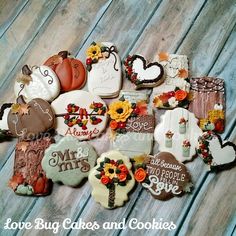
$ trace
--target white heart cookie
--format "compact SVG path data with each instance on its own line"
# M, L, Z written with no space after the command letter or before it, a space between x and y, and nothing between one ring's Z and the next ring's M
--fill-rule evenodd
M220 136L210 131L206 132L204 132L202 136L199 137L198 144L197 152L200 157L204 160L204 162L208 164L211 168L218 167L228 166L228 164L233 163L236 159L236 147L234 143L228 141L224 142L222 142L222 140Z
M143 57L139 55L134 55L132 56L128 56L126 59L125 64L126 76L131 82L135 84L137 88L148 87L154 87L162 83L164 79L163 75L164 73L163 67L157 62L150 63L148 64L144 57Z

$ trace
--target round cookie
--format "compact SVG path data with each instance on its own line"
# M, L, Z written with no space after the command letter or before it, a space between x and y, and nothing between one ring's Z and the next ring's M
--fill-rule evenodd
M77 89L79 89L83 87L86 81L86 71L81 61L75 58L69 57L68 58L69 54L68 51L62 51L57 54L59 55L55 55L49 58L49 59L43 64L48 66L55 72L58 77L60 81L61 87L61 91L65 92L70 91Z
M118 56L117 51L113 43L107 42L103 42L100 44L96 44L94 41L87 50L87 57L86 62L88 74L88 90L92 93L98 95L103 98L109 98L118 96L120 90L122 79L122 74L120 57Z
M185 192L190 192L190 188L192 187L190 175L185 165L181 163L176 160L175 156L168 152L161 152L153 156L148 156L146 160L145 159L146 165L146 170L148 177L148 181L143 183L142 182L142 186L148 190L155 199L166 200L174 196L181 196Z
M116 207L123 206L124 202L128 200L128 194L134 186L135 182L131 169L132 165L128 157L124 156L119 152L114 150L102 154L100 158L98 158L96 166L90 171L89 176L89 182L92 186L92 195L96 201L100 203L103 207L111 209Z
M99 136L106 126L107 118L107 108L105 102L99 97L88 92L80 90L73 91L62 94L56 99L51 104L55 112L56 116L56 128L57 132L63 136L73 136L81 140L88 140L95 137Z
M11 106L11 110L8 114L8 125L9 129L13 136L18 137L29 140L30 139L35 139L39 134L47 131L54 127L55 118L54 113L49 103L42 99L38 98L34 99L27 103L25 101L22 95L17 98L17 103Z
M79 185L82 180L88 176L90 169L94 166L97 156L97 154L94 149L91 145L85 142L79 142L77 138L71 137L63 137L59 142L50 146L45 152L44 156L42 160L42 167L46 174L47 178L51 178L53 182L60 182L66 185L72 186L74 187Z
M40 98L50 102L52 101L59 95L60 91L60 82L57 76L52 69L47 66L32 67L34 68L30 69L28 65L24 65L22 69L22 76L21 76L15 81L14 90L16 97L20 96L18 95L22 95L27 99L25 100L29 101L35 98Z

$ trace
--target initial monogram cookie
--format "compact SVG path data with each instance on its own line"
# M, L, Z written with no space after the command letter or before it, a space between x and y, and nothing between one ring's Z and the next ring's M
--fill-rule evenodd
M236 146L234 143L227 141L222 141L221 137L213 132L211 131L207 131L209 132L204 132L202 136L199 137L198 141L197 154L202 158L205 163L209 165L210 169L213 170L222 169L230 167L236 162Z
M56 131L60 134L64 136L72 136L77 138L80 140L88 140L95 137L99 136L106 126L107 118L107 108L105 102L99 97L88 92L80 90L73 91L62 94L56 99L51 104L56 114Z
M147 156L146 162L146 166L147 180L141 185L148 190L154 198L161 200L166 200L174 196L181 196L185 192L190 192L191 187L192 187L190 174L184 164L177 161L175 157L171 153L165 152L161 152L153 156ZM138 175L135 176L140 176L140 174Z
M88 90L92 93L98 95L103 98L115 97L119 95L119 91L121 86L122 78L121 62L116 49L112 43L108 42L103 42L99 44L94 42L93 42L87 50L87 57L86 62L88 74Z
M64 185L75 186L79 185L82 180L88 176L90 169L94 166L97 156L97 155L93 147L89 144L85 142L79 142L77 138L71 137L63 137L59 142L50 146L45 152L44 158L42 160L42 167L46 173L47 178L51 178L53 182L60 182L64 184Z
M148 64L145 58L139 55L134 55L132 56L128 56L124 62L126 75L127 79L128 79L136 86L137 90L138 88L153 87L157 86L163 82L164 78L163 76L164 72L162 65L157 62L149 63Z
M128 200L128 194L134 186L135 182L131 169L132 165L128 158L117 151L111 151L102 154L97 161L97 165L90 171L89 176L89 182L92 187L92 195L96 201L100 203L103 207L111 209L116 207L123 206L124 202Z

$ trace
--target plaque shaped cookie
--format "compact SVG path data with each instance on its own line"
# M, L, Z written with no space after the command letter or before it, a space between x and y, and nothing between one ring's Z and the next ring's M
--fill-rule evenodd
M86 81L86 71L81 61L75 58L71 57L69 52L67 51L62 51L55 55L50 57L44 64L49 67L55 72L58 77L60 81L61 87L61 91L66 92L82 88L84 85Z
M52 179L53 182L60 182L66 185L72 186L74 187L79 185L82 180L88 176L90 169L94 166L97 156L97 155L93 147L89 144L85 142L79 142L77 138L71 137L63 137L59 142L50 146L45 152L44 156L42 160L42 167L46 174L47 178Z
M113 43L107 42L103 42L99 44L94 42L93 42L87 50L86 55L87 53L86 65L88 73L88 91L103 98L107 98L116 97L119 95L122 79L122 74L120 57L118 56L117 51Z
M42 99L38 98L33 99L27 103L25 101L21 94L17 99L16 103L11 106L11 110L8 114L8 125L9 129L13 136L18 137L22 139L28 140L37 138L38 135L47 131L54 127L55 119L54 113L49 103Z
M26 99L28 101L29 101L35 98L40 98L50 102L56 98L59 95L60 91L60 84L59 80L57 76L51 68L47 66L36 66L31 69L30 69L28 65L24 65L22 69L22 75L18 77L16 81L15 80L14 91L17 98L19 95L23 95Z
M139 88L154 87L159 85L163 82L164 78L163 76L164 72L162 65L161 65L157 62L147 63L147 62L145 58L139 55L134 55L132 56L128 56L124 62L126 77L128 79L135 85L137 89Z
M148 177L148 182L142 183L142 186L148 190L155 199L166 200L174 196L181 196L185 192L189 192L192 186L191 181L191 177L185 165L177 161L175 157L171 153L167 152L161 152L153 156L148 156L146 163L146 170Z
M211 131L208 131L203 133L203 135L199 137L198 142L197 152L198 156L202 158L205 163L209 165L210 170L217 170L226 168L230 167L234 164L236 163L236 147L234 143L227 141L223 142L220 136L215 133Z
M191 99L189 94L190 86L188 78L188 58L184 55L170 54L163 52L158 55L158 62L162 65L164 69L165 79L163 83L159 86L154 89L153 93L155 96L153 102L155 107L159 108L168 109L172 109L176 107L187 107Z
M198 127L198 121L194 115L194 114L183 108L178 108L166 111L164 115L161 116L161 121L156 127L154 133L154 139L158 142L159 146L159 150L162 152L168 152L172 153L176 157L178 161L182 162L186 161L190 161L196 153L196 149L198 142L198 137L202 134L202 130Z
M88 140L95 137L99 136L106 126L107 118L107 108L105 102L99 97L88 92L80 90L73 91L62 94L56 99L51 104L55 112L56 116L56 131L63 136L73 136L81 140Z
M111 119L109 124L111 132L112 148L118 150L125 155L132 157L138 155L144 154L148 154L151 152L153 144L153 135L155 124L155 119L151 111L148 107L146 94L129 91L121 91L120 98L118 101L115 101L110 104L108 113Z
M53 140L48 137L43 137L45 138L40 138L33 141L20 141L16 144L15 155L14 168L14 172L12 177L9 182L9 186L13 189L16 194L23 195L33 195L37 196L46 195L50 194L52 186L51 181L47 179L46 175L41 166L41 161L44 155L44 151L52 144Z
M218 78L208 77L202 77L198 78L191 78L191 91L195 99L190 103L189 110L194 113L199 120L200 126L203 131L211 130L218 133L222 133L224 131L225 123L225 95L224 80Z
M131 169L132 165L128 158L117 151L111 151L102 154L97 161L97 165L90 171L89 176L89 182L92 187L92 195L96 202L99 202L103 207L111 209L113 208L123 206L124 202L128 200L128 194L134 186L135 182Z

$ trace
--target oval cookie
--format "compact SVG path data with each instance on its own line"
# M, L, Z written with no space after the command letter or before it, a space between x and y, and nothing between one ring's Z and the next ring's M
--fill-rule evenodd
M50 146L45 152L42 162L42 167L46 173L46 176L54 182L60 182L64 184L64 185L75 186L79 185L84 178L88 176L90 169L94 166L97 156L97 155L93 147L89 144L85 142L79 142L77 138L71 137L63 137L59 142Z
M62 94L56 99L51 104L56 114L56 129L58 133L64 136L73 136L81 140L88 140L95 137L99 136L106 126L107 118L107 108L105 103L102 99L97 96L85 91L77 90Z
M97 161L97 165L92 169L89 175L89 182L92 186L92 195L96 201L100 203L103 207L111 209L116 207L123 206L124 202L128 200L128 194L134 186L135 182L131 169L132 165L128 158L117 151L110 151L106 153L103 153Z

